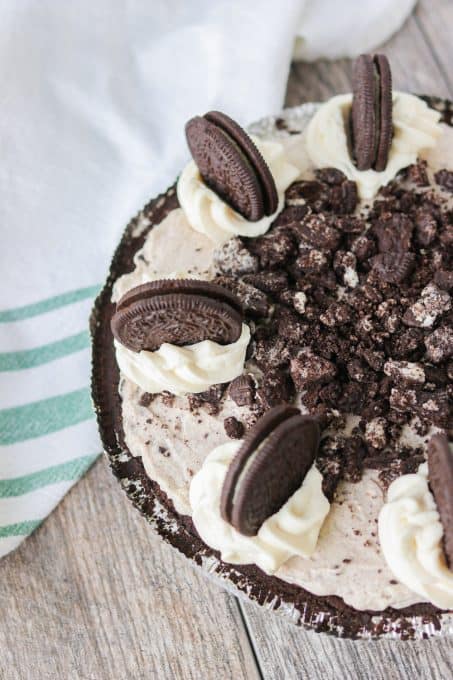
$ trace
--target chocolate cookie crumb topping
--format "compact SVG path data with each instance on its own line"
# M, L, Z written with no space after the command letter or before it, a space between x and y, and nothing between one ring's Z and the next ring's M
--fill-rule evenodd
M228 389L228 393L232 400L239 406L250 406L254 402L255 396L255 389L256 385L255 380L251 374L243 374L232 381Z
M451 193L453 193L453 172L445 169L442 169L435 174L435 181L442 187Z
M224 428L227 436L233 439L241 439L244 433L244 425L234 417L232 416L224 419Z

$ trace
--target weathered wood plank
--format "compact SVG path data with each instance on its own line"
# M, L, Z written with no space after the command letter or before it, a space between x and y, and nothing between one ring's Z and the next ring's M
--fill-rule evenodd
M241 603L246 621L253 638L255 648L264 678L275 680L302 680L316 678L327 680L415 680L446 680L450 677L452 661L453 639L448 639L410 642L386 641L359 641L341 640L299 629L279 617L260 610L253 604Z
M452 42L453 20L453 3L449 0L419 0L415 14L415 19L433 55L436 60L446 82L448 82L450 96L453 96L453 55Z
M56 679L93 680L133 678L206 679L228 678L253 679L258 677L254 659L235 598L210 582L183 557L160 540L130 504L102 460L75 488L40 529L14 553L0 562L1 601L0 634L0 676L3 680Z

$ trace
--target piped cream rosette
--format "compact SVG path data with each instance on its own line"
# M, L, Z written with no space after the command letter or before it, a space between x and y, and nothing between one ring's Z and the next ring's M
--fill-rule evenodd
M307 129L307 151L315 168L335 167L341 171L351 180L356 182L360 198L365 200L373 198L381 186L384 186L395 177L400 170L416 162L420 154L434 147L441 133L439 122L440 114L432 109L420 98L406 93L393 92L393 135L385 171L379 172L371 169L364 171L358 170L351 157L346 133L352 102L352 94L346 94L333 97L320 107L311 120Z
M216 284L180 277L176 279L154 280L129 290L118 302L112 321L117 362L122 374L147 392L156 393L167 391L176 395L203 392L215 384L229 382L242 373L250 337L250 328L241 322L240 303L234 295ZM189 338L200 333L203 338L199 342L184 343L185 332ZM167 336L169 341L160 342Z
M417 473L404 475L394 481L388 489L387 500L379 515L379 534L380 544L386 561L396 578L413 591L438 607L448 609L453 608L453 572L448 569L443 552L442 544L443 530L434 498L428 486L428 466L425 462L419 468Z
M207 235L218 247L234 236L255 237L264 234L283 207L285 190L292 184L299 175L299 169L289 162L286 157L283 145L275 141L266 141L251 137L267 164L274 179L278 195L278 209L271 215L254 222L249 221L233 209L205 184L194 161L190 161L181 173L177 186L178 199L188 221L193 229Z

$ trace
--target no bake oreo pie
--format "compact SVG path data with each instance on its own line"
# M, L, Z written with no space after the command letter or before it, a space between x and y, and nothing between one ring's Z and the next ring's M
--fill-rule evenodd
M254 126L250 137L225 115L215 111L190 121L186 129L192 158L174 187L149 203L129 225L115 255L108 280L93 312L93 393L102 439L113 470L131 499L167 541L230 587L312 629L349 637L391 636L403 639L453 632L452 507L453 456L448 443L453 365L452 292L453 194L451 108L448 102L392 92L388 62L380 55L360 58L355 65L352 95L340 95L321 105L305 105Z

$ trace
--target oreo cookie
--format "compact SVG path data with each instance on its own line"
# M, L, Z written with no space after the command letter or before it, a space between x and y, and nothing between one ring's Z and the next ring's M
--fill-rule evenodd
M447 437L443 434L437 434L430 438L428 449L428 472L429 484L435 500L440 517L444 532L443 542L446 561L450 569L453 569L453 453L450 449L449 443Z
M248 536L255 535L265 520L278 511L301 485L316 456L319 444L320 433L317 421L309 416L301 415L298 409L287 405L280 405L268 411L247 434L241 447L230 465L222 487L221 500L221 516L241 533Z
M389 61L385 55L379 54L373 58L378 71L379 83L379 132L374 169L379 172L384 171L386 167L391 144L393 131L392 104L392 79Z
M165 342L180 346L188 345L205 340L210 340L223 345L233 343L239 338L242 328L242 309L240 301L233 293L219 285L205 281L189 279L163 279L144 284L131 289L118 302L111 320L111 328L114 336L119 342L132 351L138 352L142 350L155 351Z
M358 169L364 171L372 168L377 171L383 171L386 167L391 144L393 127L392 120L392 83L390 66L387 58L381 54L373 56L364 54L358 57L354 62L352 80L353 98L351 114L351 130L353 155Z
M233 120L225 114L217 111L212 111L202 116L197 116L188 121L185 128L187 141L192 155L206 184L234 209L249 221L258 221L264 216L273 214L278 208L278 195L274 179L266 163L258 149L246 132Z

